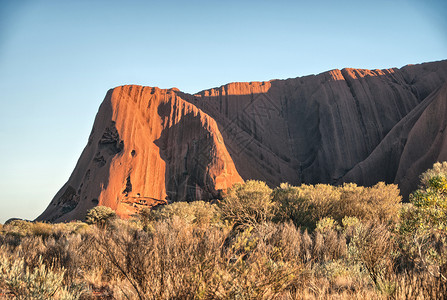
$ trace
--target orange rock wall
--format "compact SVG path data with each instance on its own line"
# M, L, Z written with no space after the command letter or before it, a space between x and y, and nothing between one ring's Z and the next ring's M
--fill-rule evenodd
M431 63L381 70L343 69L292 79L263 82L232 83L191 95L175 89L166 90L139 86L121 86L109 91L100 107L88 142L69 180L56 195L39 220L60 221L84 218L86 211L98 204L111 207L124 217L133 214L143 207L174 201L208 200L219 198L219 192L242 180L255 179L263 180L273 187L282 182L294 184L307 183L325 183L338 184L349 181L370 185L380 181L399 184L405 197L417 184L417 176L437 160L447 160L447 143L444 137L447 98L446 87L441 88L447 80L447 60Z
M174 201L217 198L219 190L225 189L234 183L242 181L225 147L215 121L197 107L177 96L175 90L163 90L155 88L136 86L122 86L109 91L98 112L87 146L83 152L73 173L66 185L62 188L39 219L59 221L83 218L87 210L97 205L104 205L115 209L120 216L126 217L136 212L143 207Z

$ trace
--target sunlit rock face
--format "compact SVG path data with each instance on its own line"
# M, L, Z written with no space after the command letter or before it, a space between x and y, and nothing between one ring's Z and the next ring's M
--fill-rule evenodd
M447 147L444 131L447 120L447 61L405 66L401 69L369 70L352 69L334 70L320 74L284 80L273 80L266 82L232 83L191 95L178 90L136 86L121 86L109 91L99 109L89 140L69 180L56 195L39 220L60 221L83 219L87 210L97 205L105 205L115 209L123 218L133 214L143 207L176 201L209 200L220 198L220 192L235 183L248 179L264 180L273 187L282 182L288 182L295 185L302 183L326 183L337 184L348 182L370 185L380 181L399 184L404 196L417 186L418 175L438 160L447 160Z
M69 180L56 195L47 209L39 218L43 220L58 221L84 218L86 211L97 205L104 205L115 209L119 215L126 217L147 206L152 206L169 201L189 201L197 199L216 199L219 195L219 190L225 189L234 183L242 181L226 148L215 120L201 110L178 95L176 90L163 90L156 88L136 86L122 86L109 91L99 109L87 144Z

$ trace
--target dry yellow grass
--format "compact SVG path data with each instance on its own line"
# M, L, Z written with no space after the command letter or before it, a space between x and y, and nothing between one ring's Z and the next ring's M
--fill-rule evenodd
M16 294L19 298L35 288L26 274L38 274L42 285L50 292L40 291L35 298L46 298L51 292L53 299L193 299L441 299L447 296L445 276L447 270L442 254L447 238L444 230L424 237L425 245L434 245L424 253L438 254L437 258L429 260L426 256L417 257L407 246L409 235L398 232L399 220L391 215L401 207L394 187L380 184L368 189L351 185L332 187L324 185L295 187L283 185L271 194L271 190L260 182L252 182L247 185L239 185L218 205L203 203L179 203L164 207L156 211L145 211L134 220L107 219L95 226L79 222L64 224L52 224L15 221L0 228L0 292ZM244 200L232 209L229 205L238 201L240 196ZM13 262L18 262L14 272L10 272ZM20 290L11 284L15 280L20 286ZM260 213L256 212L256 205L260 205ZM361 201L366 203L362 208Z

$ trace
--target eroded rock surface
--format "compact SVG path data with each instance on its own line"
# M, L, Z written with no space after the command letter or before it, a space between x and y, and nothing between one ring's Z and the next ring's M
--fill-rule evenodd
M60 221L84 218L87 210L97 205L104 205L115 209L119 215L126 217L147 206L151 207L169 201L189 201L197 199L212 199L218 197L219 190L225 189L234 183L242 181L226 148L216 122L208 115L194 105L178 96L175 90L163 90L156 88L136 86L122 86L109 91L100 107L88 142L68 182L56 195L39 220Z
M417 186L418 175L438 160L447 160L447 146L444 132L447 118L447 61L442 61L382 70L345 69L329 71L321 74L282 80L273 80L266 82L232 83L192 95L173 89L166 90L139 86L121 86L109 91L99 109L90 138L68 182L56 195L39 220L59 221L83 218L87 210L99 204L110 206L122 216L133 214L140 208L170 201L210 200L219 197L219 191L245 179L260 179L273 186L285 181L296 185L302 183L325 183L338 184L349 181L370 185L378 181L395 182L401 187L404 197Z

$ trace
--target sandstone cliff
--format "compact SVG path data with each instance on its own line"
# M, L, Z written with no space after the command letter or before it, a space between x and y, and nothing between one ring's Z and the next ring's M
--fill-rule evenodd
M122 86L109 91L99 109L87 144L69 180L56 195L46 210L38 219L42 220L57 221L76 219L83 219L87 210L97 205L108 206L116 210L119 215L128 216L142 207L164 203L168 200L172 201L216 198L219 190L227 188L235 182L242 181L226 149L217 125L213 118L177 95L175 90L163 90L155 88L136 86Z
M203 199L207 200L217 198L219 191L245 179L260 179L273 186L285 181L294 184L319 182L337 184L348 181L369 185L381 181L399 183L405 196L417 185L417 176L437 160L447 160L447 144L444 134L447 104L447 61L436 62L382 70L343 69L329 71L321 74L284 80L274 80L266 82L232 83L192 95L173 89L168 90L137 86L121 86L108 92L99 110L88 142L71 177L54 198L39 220L59 221L83 218L87 210L98 204L113 207L122 217L132 214L141 207L172 201Z

